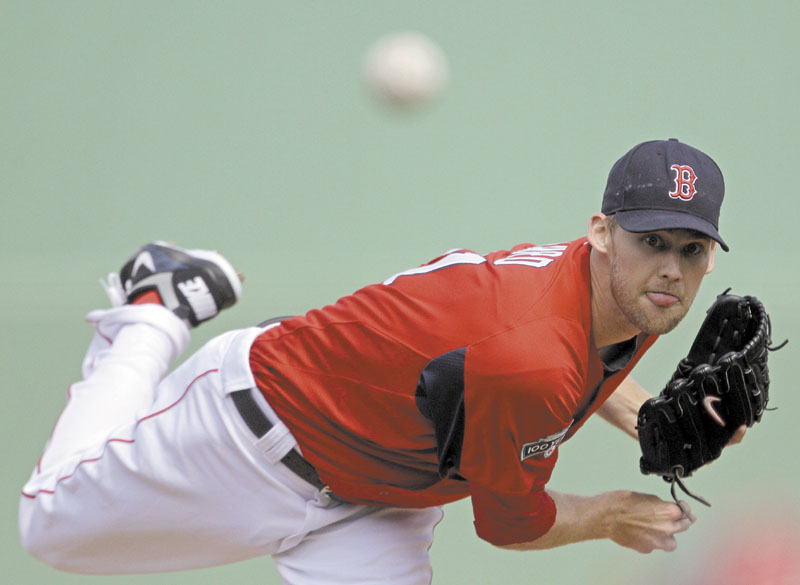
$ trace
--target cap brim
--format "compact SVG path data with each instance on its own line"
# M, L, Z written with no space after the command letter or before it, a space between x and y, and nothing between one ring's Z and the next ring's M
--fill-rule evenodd
M692 230L705 235L719 243L723 250L727 252L729 248L713 225L707 221L690 214L672 211L647 209L649 210L638 210L620 211L615 214L618 224L627 231L637 233L673 229L681 229Z

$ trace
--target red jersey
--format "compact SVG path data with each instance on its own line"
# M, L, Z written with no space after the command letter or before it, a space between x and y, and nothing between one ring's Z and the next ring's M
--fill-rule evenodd
M544 489L557 459L559 444L569 439L609 396L656 338L642 335L621 346L613 363L602 363L591 336L591 295L588 242L583 238L569 243L543 246L525 244L483 256L467 250L452 251L420 267L395 275L382 283L367 286L331 305L287 320L257 337L250 354L251 369L265 398L294 435L304 455L337 496L354 503L415 507L439 505L471 495L478 535L496 545L532 541L548 531L555 519L555 505Z

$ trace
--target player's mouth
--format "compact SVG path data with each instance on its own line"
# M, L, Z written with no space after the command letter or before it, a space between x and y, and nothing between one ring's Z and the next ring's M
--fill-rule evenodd
M659 307L668 308L681 301L680 298L669 293L656 291L647 291L645 294L652 303Z

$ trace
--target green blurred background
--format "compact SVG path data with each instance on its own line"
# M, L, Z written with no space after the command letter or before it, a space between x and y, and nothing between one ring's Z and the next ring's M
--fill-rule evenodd
M640 140L675 137L707 151L722 167L728 188L720 229L733 251L720 255L689 317L638 366L638 379L655 393L687 349L711 299L726 287L762 298L773 317L775 340L793 339L772 361L772 404L780 407L722 459L696 475L689 486L714 502L680 540L679 551L643 556L605 541L585 543L547 552L514 553L497 550L474 536L469 502L449 506L433 547L434 584L585 583L687 583L704 570L701 557L726 534L747 534L747 526L765 512L795 530L800 514L798 444L795 422L800 402L789 370L800 343L800 320L795 301L800 285L796 248L800 78L800 5L797 1L555 2L294 1L0 1L0 358L2 362L0 564L8 584L279 584L269 558L214 569L163 575L88 577L55 572L24 554L16 533L17 499L75 379L91 331L81 317L107 301L96 279L119 266L138 245L157 238L221 250L247 277L241 304L195 332L192 349L214 334L280 314L303 312L458 246L484 253L523 242L547 243L581 236L599 203L608 170L617 158ZM412 111L393 111L370 99L361 80L361 59L370 43L389 32L418 29L441 45L451 64L451 84L439 100ZM551 486L583 495L624 487L669 497L666 483L638 474L638 445L598 419L564 447Z

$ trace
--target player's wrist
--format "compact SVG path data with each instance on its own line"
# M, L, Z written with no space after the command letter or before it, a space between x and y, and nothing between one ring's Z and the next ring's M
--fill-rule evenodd
M595 499L596 509L599 513L594 520L595 524L596 538L607 539L618 542L621 534L629 518L629 512L637 496L635 492L628 490L616 490L598 494Z
M607 492L591 496L582 496L559 493L550 493L556 504L557 514L556 519L557 523L571 524L569 531L573 533L573 541L593 540L609 538L614 528L614 521L609 511L621 509L620 498L614 496L615 492Z

